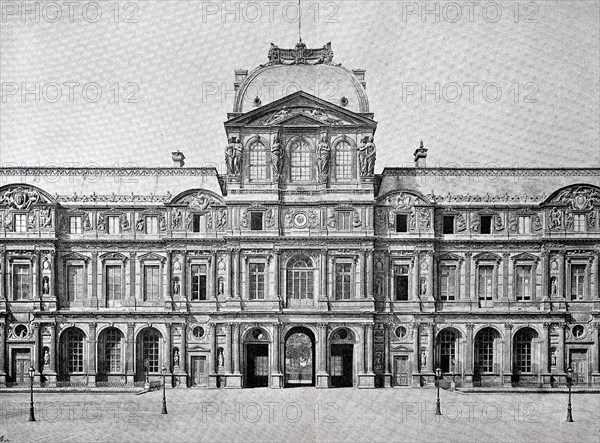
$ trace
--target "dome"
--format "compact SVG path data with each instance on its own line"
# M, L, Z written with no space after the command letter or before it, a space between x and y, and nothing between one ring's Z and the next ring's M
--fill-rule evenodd
M300 44L294 49L280 49L273 44L269 54L270 62L257 68L247 75L245 71L235 71L239 82L237 89L233 113L245 113L301 90L322 99L357 113L369 113L368 101L363 81L364 75L364 70L352 71L342 66L333 64L330 59L326 62L321 58L312 64L308 62L312 59L305 54L322 53L323 49L314 50L301 47L304 57L299 60L297 53ZM277 57L274 61L272 56L273 48L277 50ZM330 44L324 46L330 51Z

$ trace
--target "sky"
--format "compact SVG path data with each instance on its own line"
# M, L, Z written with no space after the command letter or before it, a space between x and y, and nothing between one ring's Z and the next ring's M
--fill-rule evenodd
M367 95L378 126L375 141L378 152L376 172L387 166L413 166L413 154L421 139L429 150L428 166L477 167L600 167L600 1L576 0L490 2L386 1L302 1L302 38L309 48L318 48L331 41L336 61L349 69L366 68ZM223 153L227 142L223 124L233 107L233 69L253 69L266 61L270 42L289 49L298 41L297 1L250 2L162 1L29 2L0 0L0 161L1 165L104 166L172 166L171 151L180 150L186 154L186 166L214 166L224 172Z

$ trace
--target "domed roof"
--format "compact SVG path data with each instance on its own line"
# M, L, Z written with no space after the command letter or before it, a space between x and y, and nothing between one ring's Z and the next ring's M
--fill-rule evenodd
M269 54L269 63L260 66L246 76L246 71L236 71L236 75L242 74L243 81L238 85L233 113L244 113L257 108L301 90L322 99L357 113L369 113L369 108L363 80L364 71L358 70L354 72L342 66L332 63L333 54L330 43L319 49L307 49L301 41L294 49L280 49L272 44Z

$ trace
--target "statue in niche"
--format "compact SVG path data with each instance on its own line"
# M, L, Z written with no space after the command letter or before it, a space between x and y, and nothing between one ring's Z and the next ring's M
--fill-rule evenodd
M426 296L427 292L427 279L425 278L421 278L420 281L420 293L421 297L422 297Z
M176 208L173 212L172 217L172 229L175 230L180 230L182 226L182 222L183 218L181 209Z
M49 281L49 277L45 276L42 281L42 291L43 295L48 295L50 292Z
M321 135L320 141L318 145L318 158L317 163L319 175L319 179L322 181L325 181L329 175L330 171L330 161L331 149L326 132Z
M173 359L174 365L175 367L179 367L180 365L180 356L179 349L175 347Z
M275 181L279 179L283 166L283 158L284 152L282 144L282 138L281 133L278 133L272 145L271 150L271 159L273 172Z
M173 282L173 294L177 295L180 291L180 288L179 277L174 277Z
M219 277L218 282L218 295L223 295L224 293L224 281L223 277Z
M556 208L553 208L550 214L550 228L553 229L558 229L562 227L562 212Z
M49 366L50 362L50 356L48 348L44 348L43 363L43 364L45 367Z
M557 295L557 279L556 277L552 277L551 280L551 295L552 297L556 297Z
M230 137L228 141L229 142L226 147L225 153L225 157L227 172L227 174L231 174L231 175L235 174L234 169L234 145L236 138L234 137Z
M144 221L142 217L139 217L136 223L136 230L139 232L143 232L144 230Z
M43 208L40 212L40 222L41 228L48 228L52 226L51 208Z
M421 354L421 364L422 368L426 367L427 361L427 356L425 351L422 351Z
M235 137L233 145L233 174L238 176L241 172L242 160L243 149L242 144L239 139Z
M374 138L371 136L364 136L361 142L361 145L358 149L359 155L358 153L359 159L361 175L363 177L369 176L373 176L374 172L374 168L376 156L376 147L374 143Z
M557 350L553 348L552 350L551 357L551 364L552 366L556 366L557 358L556 351Z
M218 348L217 353L217 361L218 367L223 367L224 365L224 359L223 348Z

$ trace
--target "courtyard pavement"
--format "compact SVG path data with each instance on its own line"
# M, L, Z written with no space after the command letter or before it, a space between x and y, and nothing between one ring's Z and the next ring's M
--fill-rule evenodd
M505 393L466 393L441 391L441 416L435 416L435 389L391 389L361 390L353 388L322 390L311 388L295 388L280 390L262 388L242 390L209 390L183 389L167 390L168 415L161 415L162 391L155 391L140 395L129 394L39 393L35 395L36 422L28 422L29 394L0 392L0 442L76 442L80 441L139 442L196 441L237 442L270 441L318 442L364 441L373 442L409 441L446 442L452 441L593 442L600 442L600 394L576 394L573 398L573 423L566 423L567 394Z

